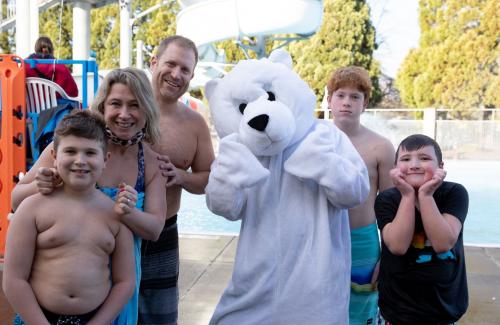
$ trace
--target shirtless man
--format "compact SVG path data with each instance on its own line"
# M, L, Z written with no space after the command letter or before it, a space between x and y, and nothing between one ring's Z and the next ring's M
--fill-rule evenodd
M379 239L374 209L374 204L377 193L393 186L388 172L393 168L394 147L389 140L360 124L360 116L368 104L372 87L368 72L363 68L352 66L337 69L333 74L327 85L328 93L328 102L334 118L334 124L347 135L363 159L368 169L370 182L370 193L368 199L361 205L349 210L351 231L352 257L350 310L350 325L357 324L375 324L377 313L377 306L378 294L376 290L376 281L378 274L378 263L380 255Z
M63 183L49 196L38 193L26 198L17 209L10 224L7 238L3 288L6 296L13 308L26 324L110 324L134 292L135 278L132 235L129 229L120 222L119 218L124 212L123 198L117 199L116 204L96 188L96 182L102 172L108 157L106 146L105 125L102 119L89 111L78 110L64 118L55 130L54 148L52 154L55 160L54 165ZM113 267L111 271L109 266L111 260Z
M139 306L139 324L177 324L178 293L177 282L179 265L178 236L176 220L180 205L182 188L194 194L203 194L207 183L211 163L214 159L214 154L209 129L202 116L179 101L180 97L186 92L193 77L198 58L198 54L195 44L190 40L181 36L172 36L163 40L157 49L156 55L151 59L152 84L160 111L160 123L161 139L153 149L163 156L163 175L168 178L166 195L167 201L167 221L158 242L142 241L142 275Z

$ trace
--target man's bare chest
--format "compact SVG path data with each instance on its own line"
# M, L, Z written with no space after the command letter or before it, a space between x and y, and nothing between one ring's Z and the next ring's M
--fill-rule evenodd
M188 169L191 165L194 159L198 145L196 135L192 132L188 132L188 130L180 130L176 128L171 128L164 131L162 129L161 140L152 148L159 154L167 155L176 167L184 169Z

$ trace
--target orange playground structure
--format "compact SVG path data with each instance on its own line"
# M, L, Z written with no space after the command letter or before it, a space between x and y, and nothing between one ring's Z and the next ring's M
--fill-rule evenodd
M15 55L8 54L4 55L0 55L1 100L0 107L0 215L0 259L2 259L5 251L5 242L8 225L8 216L11 211L11 190L19 180L19 175L26 172L26 101L25 72L23 60Z

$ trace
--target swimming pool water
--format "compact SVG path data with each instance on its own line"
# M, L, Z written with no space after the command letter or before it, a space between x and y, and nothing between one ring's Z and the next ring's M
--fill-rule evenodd
M464 228L464 242L470 244L485 245L500 245L500 161L493 161L446 160L444 168L447 172L446 180L459 183L465 186L469 194L469 209ZM234 235L239 233L240 221L229 221L222 217L213 214L207 209L204 195L193 195L184 191L178 220L179 232L187 234L221 234Z
M461 183L468 190L469 196L469 210L464 228L464 242L471 244L489 244L500 245L500 161L480 161L452 160L445 162L444 169L447 170L447 180Z

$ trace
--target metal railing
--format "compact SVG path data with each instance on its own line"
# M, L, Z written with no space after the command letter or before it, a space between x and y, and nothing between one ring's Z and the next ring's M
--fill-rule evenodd
M445 157L459 159L477 159L500 160L500 109L496 108L488 109L472 109L462 110L458 115L456 111L449 109L436 109L432 108L418 109L412 108L410 109L366 109L361 116L361 123L365 126L387 138L396 146L407 136L417 133L425 134L435 139L440 145ZM321 118L331 120L330 113L323 110L317 110Z
M87 74L92 72L93 76L93 91L94 95L97 92L99 80L98 79L98 64L93 60L75 60L41 59L24 59L25 64L29 64L31 68L35 68L36 64L57 64L82 65L82 107L87 109L88 105L88 81Z

